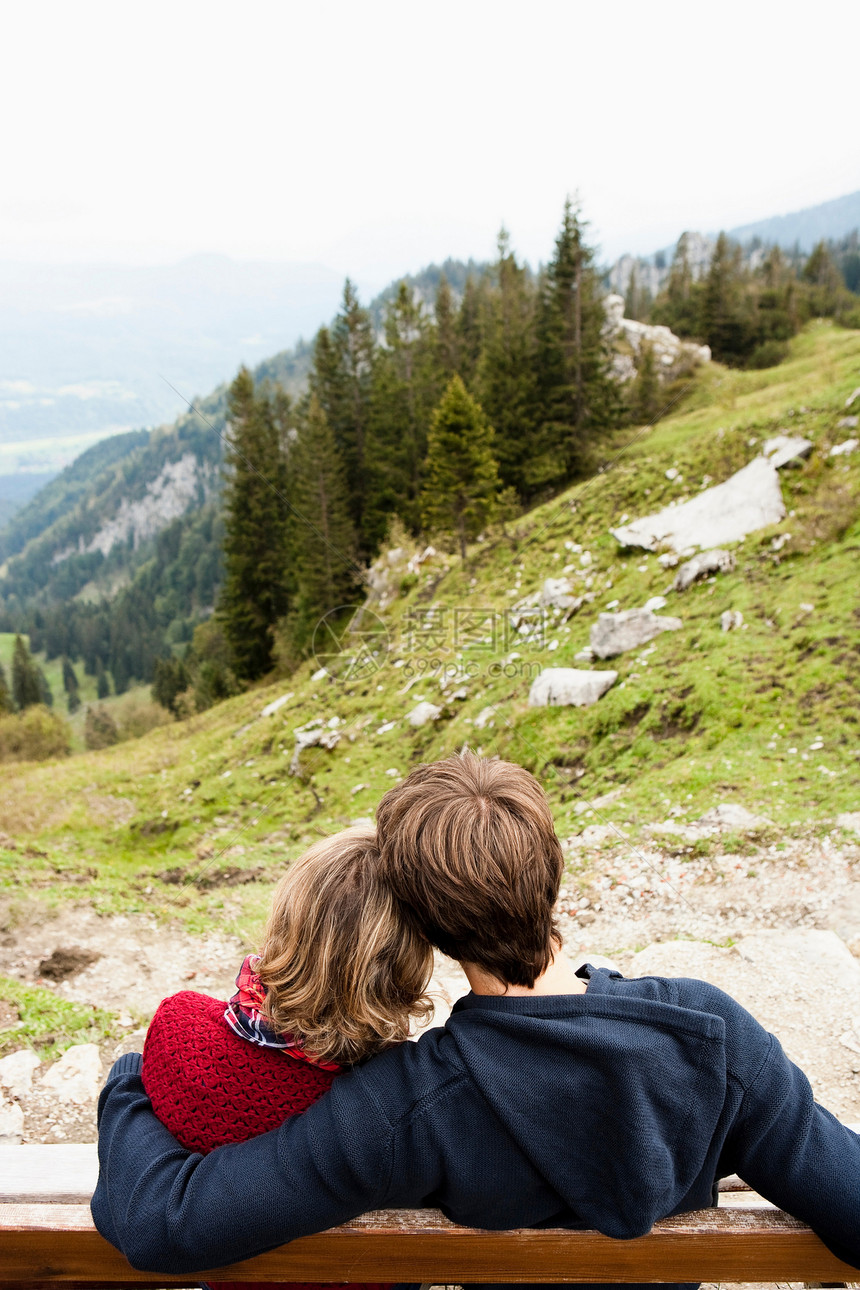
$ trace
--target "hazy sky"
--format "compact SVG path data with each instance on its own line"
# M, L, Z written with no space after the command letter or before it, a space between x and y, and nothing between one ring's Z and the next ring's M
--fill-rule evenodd
M260 2L30 0L4 8L0 114L0 259L161 262L204 251L287 261L320 261L369 285L446 255L488 257L504 220L521 255L535 262L549 254L565 194L578 191L605 257L666 245L685 228L718 229L810 205L860 188L856 55L860 42L860 5L845 3L664 3L527 0Z

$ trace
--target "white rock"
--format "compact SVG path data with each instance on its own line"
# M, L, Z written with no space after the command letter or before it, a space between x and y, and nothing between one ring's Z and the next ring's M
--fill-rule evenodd
M58 1101L82 1104L97 1100L102 1081L100 1052L96 1044L89 1043L70 1047L59 1060L50 1067L40 1081L39 1089L53 1089Z
M22 1141L24 1124L24 1115L23 1110L17 1102L8 1102L4 1099L0 1104L0 1146L20 1145Z
M673 481L677 478L679 473L677 469L672 467L665 470L665 476L668 481Z
M655 612L665 607L667 603L666 598L660 594L649 599L643 607L646 612Z
M600 698L617 680L618 673L614 671L588 671L566 668L549 668L543 670L534 681L530 690L528 704L532 707L538 707L562 705L589 706L597 702Z
M656 615L647 609L633 609L615 613L601 613L590 631L590 646L596 656L603 659L609 658L644 644L666 630L679 630L683 626L681 618Z
M438 720L441 715L442 708L428 701L423 701L416 706L408 715L407 719L412 727L421 727L429 722Z
M677 566L679 562L679 558L676 554L665 552L658 556L658 562L662 568L667 569L672 568Z
M260 717L266 717L272 716L292 698L294 697L294 692L288 692L269 703L261 710Z
M784 519L785 513L777 472L771 461L759 455L723 483L707 489L689 500L610 531L620 545L655 550L663 542L679 554L689 547L708 549L724 543L739 541L748 534Z
M778 469L793 462L798 462L808 456L813 447L812 441L802 437L779 434L766 440L763 446L762 455L770 460L774 467Z
M836 457L849 454L855 451L860 445L860 440L854 438L850 438L837 445L833 445L830 450L828 455L832 457Z
M699 553L679 568L673 583L674 591L684 591L698 579L719 572L731 572L735 567L735 557L729 552L719 548Z
M838 429L856 429L860 423L860 417L853 415L843 417L837 422L836 427Z
M325 725L322 718L317 718L303 726L295 729L294 734L295 743L289 771L293 775L298 775L300 770L300 755L304 748L315 746L319 746L329 750L333 749L340 740L340 732Z
M29 1047L19 1050L0 1060L0 1084L12 1098L20 1098L31 1091L34 1071L42 1064L39 1058Z
M764 817L755 815L739 804L731 803L722 803L703 814L695 823L702 825L728 829L743 828L748 829L762 827L770 822Z
M575 661L580 662L591 662L594 658L594 652L590 646L586 646L575 654Z
M844 812L837 816L836 823L839 827L856 833L860 836L860 811L855 812Z
M328 675L328 671L326 667L321 667L315 671L310 678L312 682L318 682Z
M489 706L483 709L474 720L474 727L482 729L494 724L494 718L496 714L496 708Z
M727 610L722 613L720 618L721 630L725 632L739 629L743 624L743 616L741 612L736 610Z
M544 608L555 608L563 610L578 609L582 602L582 597L573 597L572 592L572 585L566 577L559 578L547 578L541 591L537 603Z
M847 397L845 404L846 408L850 407L857 398L860 397L860 385Z

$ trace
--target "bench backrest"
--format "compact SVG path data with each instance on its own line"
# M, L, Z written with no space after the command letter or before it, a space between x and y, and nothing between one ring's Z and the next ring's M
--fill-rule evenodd
M806 1226L733 1183L721 1192L721 1207L658 1222L650 1234L635 1241L616 1241L596 1233L558 1229L491 1232L457 1226L435 1210L380 1210L318 1235L302 1238L252 1260L204 1273L206 1281L401 1281L441 1283L486 1282L714 1281L753 1282L797 1281L838 1283L860 1280L856 1270L834 1257ZM77 1288L125 1284L143 1287L189 1286L205 1278L188 1274L178 1277L136 1272L94 1229L87 1205L97 1178L95 1146L42 1146L0 1147L0 1290L14 1285Z

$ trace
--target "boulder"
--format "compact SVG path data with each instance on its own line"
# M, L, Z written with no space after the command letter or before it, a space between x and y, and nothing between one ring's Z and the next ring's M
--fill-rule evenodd
M58 1101L84 1104L97 1099L102 1084L101 1058L97 1045L90 1043L70 1047L59 1060L50 1067L40 1081L40 1090L53 1089Z
M530 707L559 706L591 706L617 681L618 673L614 671L589 671L567 668L549 668L544 670L535 678L530 690L528 703Z
M431 722L438 720L442 712L442 708L428 701L422 701L409 713L407 719L410 725L414 727L421 727Z
M842 417L837 423L835 428L839 429L856 429L860 423L860 417L854 415Z
M268 717L273 715L283 707L293 697L295 692L291 691L273 700L262 709L260 715L262 717Z
M792 463L798 463L809 455L813 447L812 441L798 436L789 436L781 433L766 440L763 446L762 455L771 461L774 467L778 469Z
M666 597L661 595L657 595L650 598L642 608L646 611L656 612L666 606L667 602Z
M303 726L294 730L295 745L289 769L290 775L298 775L300 771L300 755L304 748L318 746L331 750L340 742L340 734L336 727L341 723L339 717L333 717L326 723L323 718L317 718Z
M16 1102L11 1102L4 1099L0 1103L0 1146L16 1146L21 1144L23 1135L24 1123L24 1114L20 1105Z
M743 616L741 612L736 610L727 610L722 613L720 618L721 630L725 632L739 629L743 624Z
M621 382L634 378L644 352L650 348L658 378L663 381L674 379L682 372L697 364L711 361L710 347L682 340L664 325L651 325L623 317L625 299L616 293L609 293L604 299L605 322L603 329L604 334L615 350L612 363L614 377Z
M739 804L733 803L722 803L704 813L696 822L698 825L723 829L756 829L767 825L771 822L764 817L755 815Z
M3 1058L0 1062L0 1085L11 1098L20 1098L31 1091L34 1071L41 1065L40 1059L32 1049L23 1048Z
M615 613L601 613L591 629L590 646L596 656L603 659L612 657L645 644L664 631L680 629L683 624L680 618L657 615L647 609L633 609Z
M857 398L860 397L860 385L847 397L845 404L846 408L850 407Z
M551 608L570 611L578 609L582 603L582 597L575 597L571 594L573 589L569 580L565 577L558 578L547 578L539 595L537 603L541 608Z
M735 567L735 557L729 552L719 548L700 553L681 566L675 576L672 588L676 591L683 591L699 579L720 572L731 572Z
M852 438L831 447L829 456L835 457L852 453L860 446L860 440Z
M786 514L776 469L769 459L759 456L722 483L707 489L688 500L610 531L621 546L655 550L663 543L679 554L696 547L705 549L740 540L748 534L782 520Z

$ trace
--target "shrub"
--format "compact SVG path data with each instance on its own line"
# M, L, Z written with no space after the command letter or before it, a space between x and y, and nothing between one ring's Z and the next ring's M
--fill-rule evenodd
M170 723L170 714L159 703L145 699L139 694L130 694L121 703L115 706L114 711L120 740L139 738L158 726Z
M52 757L69 755L71 744L71 730L65 719L49 710L46 706L39 704L27 707L23 712L0 718L0 761L11 761L44 760Z
M787 357L789 350L788 343L774 339L770 339L762 342L754 348L747 361L747 366L752 369L760 370L778 365Z
M100 705L87 707L84 732L84 738L87 749L94 750L102 749L116 744L119 740L119 732L116 723L108 710Z

